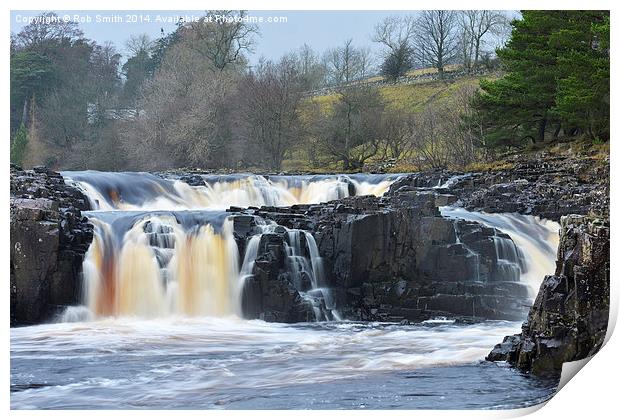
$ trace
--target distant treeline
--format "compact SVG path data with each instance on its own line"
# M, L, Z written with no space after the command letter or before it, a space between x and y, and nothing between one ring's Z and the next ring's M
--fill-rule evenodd
M501 11L424 11L414 15L389 17L372 28L372 40L383 46L380 56L374 56L367 47L354 45L350 40L319 55L307 44L275 61L262 59L255 67L247 63L259 29L242 19L209 20L209 14L237 16L246 12L208 11L202 21L178 24L177 29L154 40L145 35L133 36L125 45L131 56L123 64L115 46L86 39L76 23L65 22L49 12L11 37L11 161L26 167L42 164L56 168L82 168L116 170L185 167L282 170L284 162L307 162L303 168L288 164L286 169L329 168L360 170L369 161L397 161L432 167L465 166L487 155L492 148L516 147L550 138L587 136L600 142L609 138L609 15L605 12L559 11L524 11L520 19L510 22ZM441 80L447 65L458 63L466 73L497 65L498 56L504 77L455 90L446 105L393 109L378 85L364 82L355 88L355 81L378 77L396 81L417 68L433 67ZM331 86L327 97L309 97L304 93Z

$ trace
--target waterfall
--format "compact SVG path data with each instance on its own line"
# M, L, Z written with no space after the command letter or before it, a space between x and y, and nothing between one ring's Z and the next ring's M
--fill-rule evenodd
M262 235L278 229L286 234L287 269L301 297L313 309L317 321L340 319L331 290L327 287L323 265L316 242L310 233L297 229L288 229L255 217L256 234L247 239L244 255L240 256L233 230L233 221L224 210L230 207L273 206L320 203L353 195L382 195L399 175L264 176L250 174L218 175L194 175L190 179L171 176L163 177L148 173L81 171L62 173L65 181L83 191L89 200L92 211L84 213L94 226L94 237L83 261L83 306L70 309L60 319L69 321L110 316L136 316L150 318L173 315L210 316L242 315L241 301L245 282L253 273Z
M325 284L323 265L315 240L311 234L302 230L294 229L289 229L287 232L289 243L287 247L287 252L291 270L294 280L302 298L312 307L317 321L321 321L340 320L341 318L335 307L335 301L330 290ZM310 281L310 288L304 283L304 276L308 276ZM305 255L305 250L307 250L307 255Z
M175 314L220 316L239 313L238 290L235 286L238 278L238 250L233 235L232 222L225 218L220 225L206 217L198 225L187 228L173 215L148 214L144 215L106 215L93 212L87 215L95 226L93 242L85 256L83 274L85 286L85 304L94 316L114 316L133 315L150 318Z
M559 223L537 217L518 214L496 214L468 211L462 208L440 207L441 214L446 217L457 218L478 222L495 230L494 242L499 272L503 279L510 281L518 280L528 285L531 297L535 296L545 276L555 272L555 264L556 254L559 243Z
M260 232L249 238L247 242L244 260L240 270L239 279L239 290L242 291L246 280L253 275L253 270L258 253L262 235L278 231L286 233L285 249L287 258L286 265L295 287L304 301L310 306L314 313L316 321L342 320L337 311L334 298L331 291L326 285L322 257L321 259L315 239L309 232L298 229L291 229L257 218L257 227Z
M205 175L197 175L191 185L180 179L161 177L148 173L81 171L67 171L62 173L66 182L80 189L88 197L92 210L152 210L225 209L229 207L291 206L297 204L314 204L339 199L353 195L369 195L382 196L388 189L392 182L401 176L397 174L383 175L267 176L243 174L221 176Z

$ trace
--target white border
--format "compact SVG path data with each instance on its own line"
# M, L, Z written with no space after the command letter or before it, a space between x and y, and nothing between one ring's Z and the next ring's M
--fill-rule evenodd
M612 9L612 53L618 44L616 11L618 2L593 0L587 2L573 0L553 1L506 1L472 0L467 2L448 0L439 3L427 0L409 1L384 0L377 2L319 0L295 2L281 0L249 1L200 1L177 0L173 2L158 2L142 0L130 2L118 0L97 1L61 0L53 1L33 0L28 2L10 0L2 2L5 22L9 24L10 10L163 10L171 9L184 10L224 9L273 10L413 10L441 8L446 9L492 9L499 8L507 10L530 9ZM620 345L617 337L608 335L608 341L604 347L573 380L569 381L544 407L503 411L352 411L338 412L337 416L359 420L388 416L392 418L435 418L440 419L455 418L464 419L509 418L530 413L530 418L609 418L618 409L616 385L619 364L616 355L620 353ZM10 346L9 325L9 227L8 184L9 160L8 145L9 103L8 98L9 64L9 34L5 33L3 39L2 64L4 100L0 112L3 124L0 132L4 134L4 151L0 165L5 174L1 186L4 199L4 216L0 217L1 226L5 236L0 253L4 269L3 295L5 327L1 332L3 361L0 376L2 380L2 406L5 413L9 412L9 350ZM111 416L125 418L163 418L177 417L200 418L241 418L288 419L292 416L304 418L329 416L336 413L321 411L273 411L207 412L184 411L180 412L98 411L61 411L51 412L29 411L11 411L9 415L16 418L55 417L65 419L73 418L82 420L86 414L89 419L107 419ZM617 280L612 280L610 334L616 322L618 309L618 293ZM611 247L612 256L611 279L618 279L618 265L614 261L614 256L618 256L617 248ZM618 132L617 125L612 119L611 128L612 143L617 142ZM612 110L617 109L617 92L612 82ZM615 55L612 59L612 80L617 80L617 67ZM616 202L618 188L612 183L611 196L612 204ZM618 167L612 166L612 179L618 179ZM612 243L618 243L616 232L612 230ZM613 205L611 213L617 213Z

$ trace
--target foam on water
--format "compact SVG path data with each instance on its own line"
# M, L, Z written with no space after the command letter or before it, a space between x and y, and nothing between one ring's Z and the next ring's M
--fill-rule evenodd
M520 281L525 283L529 286L530 294L533 299L546 275L554 274L556 254L559 244L559 235L560 227L557 222L526 215L516 214L496 214L470 211L460 208L446 206L440 208L441 214L446 217L457 218L478 222L488 227L494 228L508 234L523 255L523 270L520 270ZM495 238L495 244L499 259L506 258L507 253L516 254L516 250L506 250L507 244L501 242L501 238ZM504 264L508 265L507 261L513 266L517 263L518 256L512 255L511 261L504 260Z
M11 353L12 365L18 373L12 376L12 385L26 387L28 383L48 383L45 387L31 389L12 394L13 407L36 406L45 407L61 401L71 404L87 396L93 405L109 394L122 395L130 400L155 400L159 395L169 399L184 398L193 393L200 393L207 400L214 394L235 392L246 388L263 389L298 384L316 384L364 377L385 372L464 364L482 360L492 346L520 326L516 322L490 322L473 325L423 324L406 326L374 323L279 324L245 320L234 317L202 318L169 317L164 319L146 320L125 317L83 322L49 324L11 329ZM36 367L41 363L57 368L38 371Z

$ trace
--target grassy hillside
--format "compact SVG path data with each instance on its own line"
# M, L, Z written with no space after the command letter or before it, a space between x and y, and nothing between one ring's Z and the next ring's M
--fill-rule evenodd
M416 113L422 112L427 106L448 106L457 101L458 92L463 88L471 86L475 87L479 86L480 76L469 76L453 80L441 81L433 80L412 84L387 84L379 89L388 110ZM321 156L318 150L313 149L313 153L317 154L315 159L309 159L308 150L299 149L283 162L283 170L288 171L327 172L340 172L338 164L328 163L328 156ZM302 118L306 117L312 108L317 106L321 108L330 107L337 99L337 94L328 94L330 95L317 96L306 99L307 106L302 110ZM398 172L415 170L416 168L401 166L393 169ZM415 72L432 72L432 69L422 69ZM488 79L498 77L496 76L488 75L484 77Z

